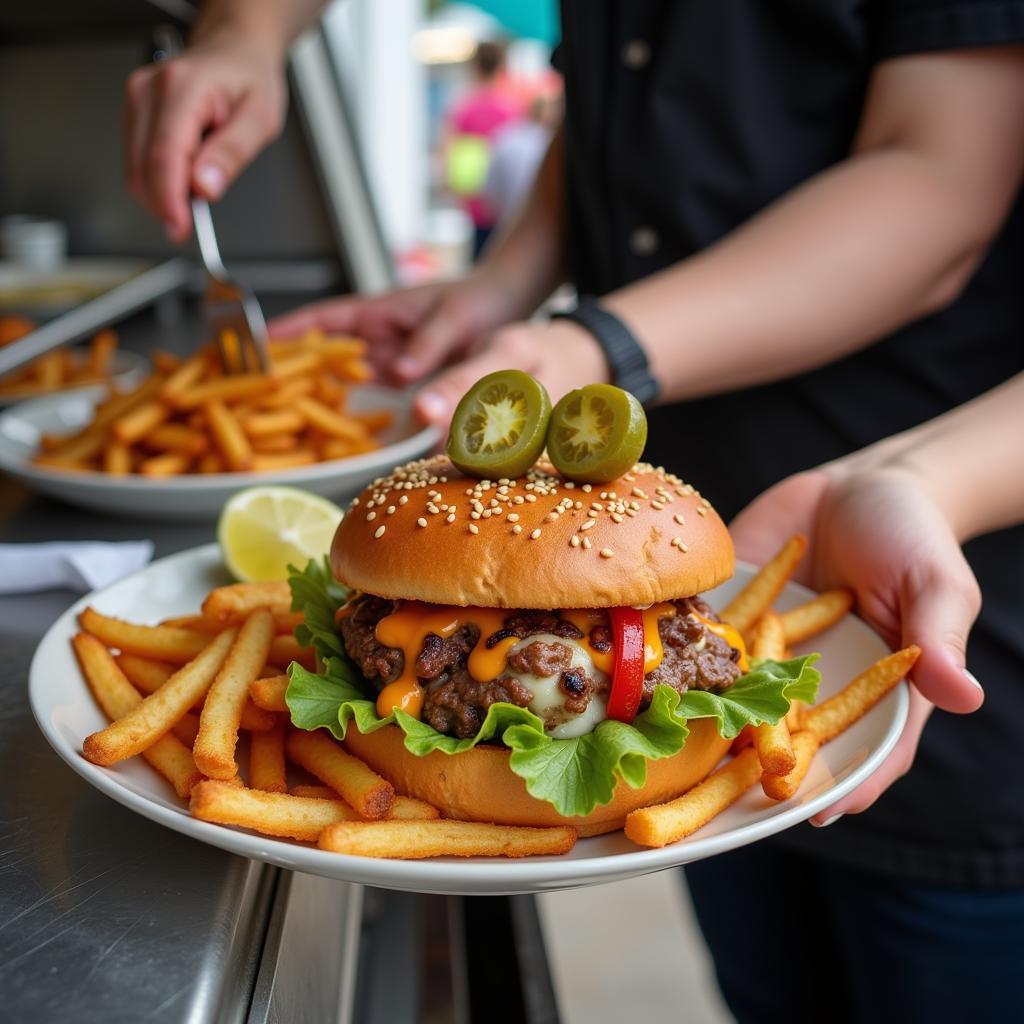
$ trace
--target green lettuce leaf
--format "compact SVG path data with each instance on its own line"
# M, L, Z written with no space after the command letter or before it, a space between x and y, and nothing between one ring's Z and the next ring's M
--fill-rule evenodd
M334 621L335 610L347 599L347 592L333 581L326 561L321 565L313 562L291 576L293 606L305 611L305 624L296 631L301 643L313 643L325 667L317 674L293 662L286 698L295 727L308 730L326 728L341 741L351 723L364 734L394 723L405 732L405 747L417 757L436 751L455 756L484 741L500 741L511 750L510 766L534 797L549 801L563 816L583 815L610 801L618 779L637 789L646 783L648 761L670 756L682 749L688 734L687 719L714 717L720 735L731 739L745 726L779 722L796 698L812 704L821 675L813 666L819 655L811 654L785 661L753 660L751 670L721 695L695 690L681 694L667 686L657 686L650 706L629 724L606 719L589 734L571 739L555 739L545 734L541 719L526 709L507 703L492 704L476 736L464 739L447 736L399 710L384 718L377 714L375 701L367 694L361 674L345 654Z

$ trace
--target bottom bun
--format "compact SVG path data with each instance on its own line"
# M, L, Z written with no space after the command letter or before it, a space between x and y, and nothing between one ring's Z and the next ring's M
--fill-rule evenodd
M648 762L647 784L636 790L620 780L609 803L584 816L564 817L548 802L534 798L527 791L524 781L510 770L508 748L482 745L454 756L436 751L420 758L404 747L404 734L398 726L387 726L367 735L350 726L344 746L393 783L398 792L433 804L446 816L455 819L530 826L572 825L584 837L622 828L626 815L633 810L674 799L704 779L725 754L731 742L719 736L714 719L695 719L689 723L690 732L682 751L669 757Z

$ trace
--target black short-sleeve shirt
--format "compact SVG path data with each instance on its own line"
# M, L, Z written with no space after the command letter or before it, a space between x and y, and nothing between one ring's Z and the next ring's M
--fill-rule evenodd
M847 155L858 124L868 78L878 62L920 52L1024 42L1024 1L959 0L562 0L563 35L557 58L567 86L565 131L570 258L578 289L600 295L699 252L780 196ZM661 408L653 414L648 455L706 491L729 516L777 480L935 417L1024 370L1024 205L1019 200L972 283L952 306L827 367L776 384ZM969 666L987 689L982 711L961 718L936 711L926 730L914 768L870 812L846 818L827 830L796 829L775 840L825 857L931 881L997 886L1024 884L1024 760L1020 756L1024 703L1024 527L973 540L965 549L984 592L984 609L970 641ZM1006 470L1024 473L1024 440L1020 465Z

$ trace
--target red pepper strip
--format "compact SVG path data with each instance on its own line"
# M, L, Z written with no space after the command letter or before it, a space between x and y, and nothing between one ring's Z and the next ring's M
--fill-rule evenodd
M642 698L645 660L645 643L642 611L629 607L610 608L609 614L614 650L614 665L611 689L607 705L607 714L609 718L629 723L635 718Z

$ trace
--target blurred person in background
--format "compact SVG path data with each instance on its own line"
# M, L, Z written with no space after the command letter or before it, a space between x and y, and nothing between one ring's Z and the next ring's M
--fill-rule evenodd
M613 379L656 401L648 453L709 493L734 524L739 555L761 560L787 531L804 528L813 543L812 582L853 586L861 614L890 641L921 644L911 717L898 747L870 780L815 820L847 814L827 830L799 829L689 868L691 888L726 998L739 1020L927 1021L1013 1019L1019 1012L1010 978L1024 946L1024 789L1021 785L1019 723L1024 717L1024 530L1020 526L1019 378L1024 368L1024 207L1024 0L890 0L885 4L797 3L563 0L559 64L565 78L566 112L524 207L466 278L378 296L335 299L296 312L273 325L283 337L313 326L367 336L383 373L400 384L426 381L416 400L424 417L445 424L460 394L483 373L513 365L538 375L555 397L584 382ZM209 4L188 53L167 68L138 72L129 97L129 182L153 211L185 233L187 184L202 181L220 131L255 138L268 122L241 130L256 97L281 95L281 58L294 25L270 4ZM567 279L583 297L575 319L526 320ZM239 49L269 37L274 60L252 64L247 88L238 88ZM253 149L218 170L226 183ZM151 95L137 83L176 73ZM235 106L217 106L227 88Z
M500 130L492 144L489 165L482 193L499 224L517 213L526 200L562 115L561 98L556 95L542 94L532 99L525 117L511 121Z
M505 45L497 41L480 41L471 61L472 82L467 93L458 100L447 118L442 146L446 171L446 184L459 198L474 226L473 257L479 257L498 220L499 214L487 194L486 183L497 138L512 125L522 120L524 115L522 99L506 84Z

